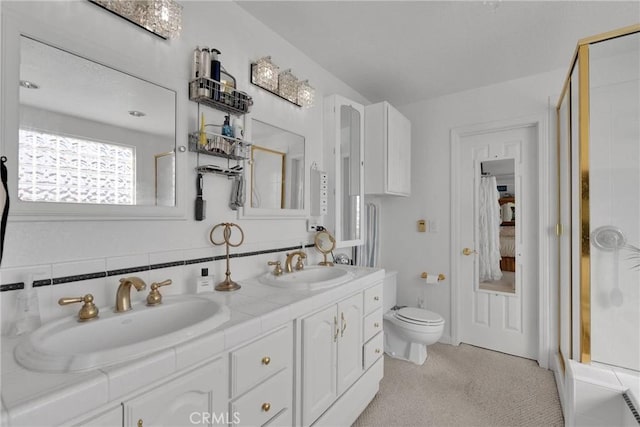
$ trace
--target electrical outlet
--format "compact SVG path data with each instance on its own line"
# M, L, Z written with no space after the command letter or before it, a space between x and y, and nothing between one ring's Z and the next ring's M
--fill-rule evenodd
M318 222L317 220L311 219L307 219L307 229L309 233L313 233L317 232Z

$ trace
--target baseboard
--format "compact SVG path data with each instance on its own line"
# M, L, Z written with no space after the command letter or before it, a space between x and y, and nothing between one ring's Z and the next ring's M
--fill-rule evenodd
M383 371L384 357L380 357L358 381L353 385L326 411L311 425L314 427L322 427L349 426L353 424L375 396L379 389L379 383L383 376Z

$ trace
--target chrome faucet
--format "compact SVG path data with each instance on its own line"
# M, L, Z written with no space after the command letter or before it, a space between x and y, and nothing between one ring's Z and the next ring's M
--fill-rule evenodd
M286 253L285 272L289 273L293 272L292 263L293 257L297 255L298 259L294 269L298 270L302 270L304 268L303 259L306 259L307 256L305 252L301 250L290 253Z
M120 284L117 290L116 299L115 312L125 312L131 310L131 286L133 285L138 292L146 288L146 283L141 279L137 277L129 277L120 279Z

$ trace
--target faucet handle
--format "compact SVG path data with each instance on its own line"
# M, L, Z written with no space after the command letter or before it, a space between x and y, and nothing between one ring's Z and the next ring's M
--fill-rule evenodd
M302 270L304 269L304 265L303 260L307 258L306 254L303 252L301 252L298 256L297 262L295 268L297 270Z
M275 276L279 276L283 274L283 270L281 266L281 262L279 261L269 261L267 264L270 266L275 266L273 273Z
M171 278L166 280L159 283L155 282L151 284L151 290L147 298L147 306L159 305L162 301L162 296L157 288L173 284Z
M93 302L94 298L92 294L87 294L82 297L74 297L61 298L57 301L59 305L66 305L74 303L78 303L82 302L84 304L81 308L78 313L78 321L81 322L96 318L98 317L99 310Z

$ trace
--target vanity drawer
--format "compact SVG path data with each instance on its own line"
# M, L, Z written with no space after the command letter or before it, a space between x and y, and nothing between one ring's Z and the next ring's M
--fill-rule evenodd
M230 414L238 414L239 418L239 424L243 425L258 426L262 426L281 413L280 412L291 407L292 403L292 390L293 384L291 370L286 369L256 387L241 397L230 403Z
M383 355L383 333L379 333L365 344L363 349L364 357L364 369L367 369L376 361Z
M366 316L364 320L364 333L363 338L365 342L374 336L374 335L382 330L383 320L382 309L379 309L374 312Z
M364 291L364 314L366 315L379 308L382 307L383 289L383 284L381 283Z
M231 352L231 393L232 397L239 395L258 383L282 369L291 366L293 340L291 327L286 327L239 349Z

